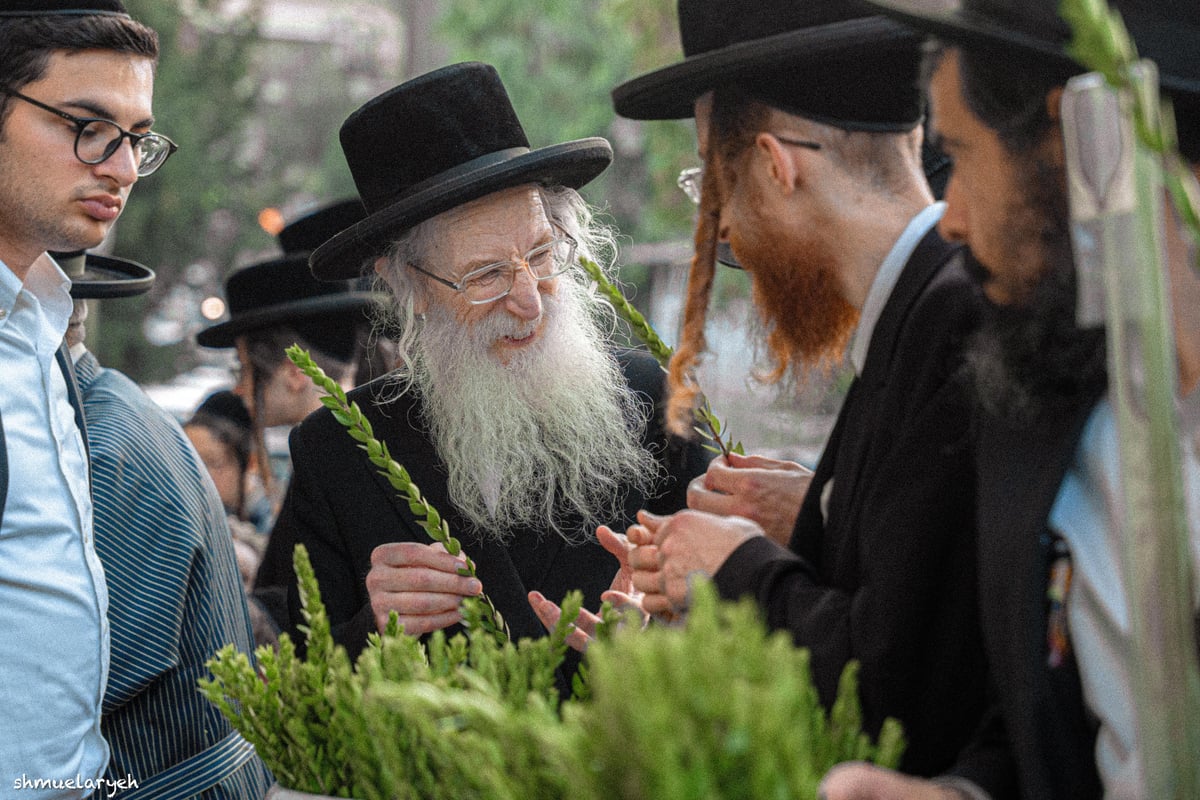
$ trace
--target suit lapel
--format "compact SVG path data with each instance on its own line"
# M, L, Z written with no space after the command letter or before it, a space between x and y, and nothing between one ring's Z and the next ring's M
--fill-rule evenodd
M864 467L870 460L871 446L875 439L875 427L889 422L880 418L875 405L892 374L892 362L901 331L915 302L950 257L960 250L946 241L932 228L920 241L902 270L875 325L861 375L853 381L823 453L797 521L797 535L803 523L805 531L819 530L846 520ZM810 533L793 536L793 546L805 541L810 552L819 546ZM801 554L820 563L815 552L805 553L802 548ZM829 503L822 503L822 495L827 493ZM827 484L835 475L836 479L831 488ZM821 512L825 505L829 515ZM817 523L821 528L810 528Z

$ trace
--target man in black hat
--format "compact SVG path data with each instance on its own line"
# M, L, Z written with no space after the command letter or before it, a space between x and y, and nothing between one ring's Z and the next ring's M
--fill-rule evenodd
M155 171L175 148L168 138L152 132L152 90L158 43L154 32L128 17L119 0L13 0L0 8L0 276L0 362L5 370L0 396L0 668L0 783L32 798L87 796L108 767L109 749L100 732L100 709L109 663L107 596L103 573L92 543L92 504L80 407L72 407L69 359L60 348L71 310L67 278L45 251L71 251L98 245L119 215L136 180Z
M253 660L254 643L230 534L218 496L205 467L178 423L123 374L102 366L84 344L88 301L136 295L149 290L155 276L141 264L105 256L80 253L54 256L71 280L74 309L66 335L80 389L93 485L95 546L108 578L112 659L102 710L101 729L112 750L108 771L109 783L132 777L145 796L152 796L158 787L187 787L179 793L209 800L258 800L270 785L269 775L255 751L196 689L196 681L208 675L205 663L229 643Z
M296 425L320 405L319 394L313 385L286 357L285 348L296 342L309 351L319 365L347 389L355 384L354 368L361 352L374 298L370 292L359 290L352 281L324 282L316 280L306 266L310 252L331 236L364 216L360 201L353 199L331 204L291 222L278 234L283 255L240 269L227 278L225 292L231 317L200 332L196 338L202 347L235 348L241 370L235 392L242 397L252 418L260 475L269 494L273 495L273 477L261 434L265 428Z
M884 11L938 36L945 43L929 56L931 113L934 129L955 162L942 229L947 237L967 243L985 269L983 285L991 304L972 356L981 415L978 449L981 612L986 650L996 690L996 706L973 746L964 752L953 773L970 782L970 796L1049 798L1148 797L1143 764L1146 741L1139 735L1133 687L1136 673L1160 654L1135 652L1118 511L1121 479L1113 406L1107 398L1105 331L1076 323L1076 271L1069 233L1061 98L1067 78L1086 71L1065 53L1068 30L1052 3L970 0L955 4L888 1ZM1200 175L1200 31L1193 2L1117 0L1118 8L1142 56L1157 61L1162 88L1174 103L1182 155ZM1171 219L1167 224L1172 250L1170 286L1183 417L1194 429L1200 393L1200 281L1195 273L1196 247ZM825 782L830 798L942 798L938 788L878 770L842 767ZM1193 439L1180 443L1192 534L1192 575L1200 575L1200 469Z
M231 318L197 333L197 342L204 347L235 348L241 370L234 390L245 403L250 416L258 476L265 496L262 530L271 529L288 480L278 480L265 442L264 429L280 426L293 427L321 405L318 389L286 356L285 349L295 343L308 350L318 365L348 390L355 382L355 369L365 343L376 296L348 280L325 282L316 280L308 268L309 253L340 230L364 218L364 207L356 198L330 203L287 224L278 236L283 255L241 269L227 278L225 291ZM255 580L255 600L263 605L278 626L287 627L286 587L291 581L291 541L281 538L273 544L269 540Z
M402 368L350 394L476 563L479 580L457 574L462 562L428 540L407 506L328 411L314 413L292 433L291 448L295 471L273 538L285 534L308 546L336 638L354 655L395 609L408 632L420 635L458 623L460 600L485 588L517 638L545 634L526 597L532 592L557 600L577 587L593 605L612 584L619 565L596 540L596 525L625 525L642 504L666 510L683 506L685 482L704 468L703 450L666 441L656 412L663 374L648 354L611 349L602 307L576 263L577 254L600 260L611 253L613 233L596 223L577 190L607 168L613 154L607 141L595 137L532 150L495 69L484 64L464 62L420 76L366 103L341 128L341 144L369 215L313 252L311 266L320 279L343 279L372 268L391 294ZM292 624L300 622L300 610L292 591ZM617 549L615 537L604 527L607 546Z
M932 775L949 765L978 722L984 703L984 670L975 614L973 497L967 395L961 377L962 341L974 327L979 299L955 252L933 229L944 208L934 202L922 171L918 36L854 3L812 0L745 5L713 0L681 0L679 13L685 60L617 86L612 95L618 113L643 120L695 116L703 173L699 223L682 340L671 366L673 420L685 425L695 392L688 375L703 348L702 328L716 244L725 239L750 276L774 379L799 378L802 370L840 359L848 342L856 376L804 498L760 488L796 471L770 459L720 458L688 490L689 510L664 519L645 514L629 533L634 583L650 612L684 609L693 574L711 575L722 597L756 596L771 627L789 631L797 644L811 649L814 680L824 702L831 703L846 662L858 659L865 728L874 734L889 715L902 721L909 744L902 769Z

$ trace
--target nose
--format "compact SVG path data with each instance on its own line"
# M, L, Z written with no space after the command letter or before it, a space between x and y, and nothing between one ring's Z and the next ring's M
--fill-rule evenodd
M506 309L520 319L531 321L539 318L542 312L541 299L541 291L553 292L557 282L557 277L544 281L537 281L527 265L522 264L522 268L516 271L512 288L510 292L505 298Z
M131 142L127 139L123 139L112 155L94 167L95 173L109 177L122 187L132 186L138 179L138 168L139 160Z
M964 201L959 179L952 173L946 186L944 197L946 207L938 226L939 234L947 241L966 243L968 239L969 227L969 219L967 205Z

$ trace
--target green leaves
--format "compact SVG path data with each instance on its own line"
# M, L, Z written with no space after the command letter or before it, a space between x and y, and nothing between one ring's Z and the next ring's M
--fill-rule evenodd
M610 640L593 643L587 654L592 697L564 713L575 734L592 796L628 800L690 800L694 798L815 798L818 781L833 764L846 760L863 759L895 768L904 747L898 724L890 720L875 744L862 731L855 662L846 666L832 713L826 714L811 680L808 651L794 648L787 633L767 634L753 602L721 603L710 583L697 583L685 627L622 628Z
M674 352L657 333L649 322L624 296L618 287L609 280L597 263L580 255L578 260L580 265L595 283L597 288L616 312L629 326L632 331L665 370ZM732 452L744 454L743 445L723 438L728 432L712 411L707 399L700 407L694 410L695 419L701 424L692 428L704 438L715 443L716 447L705 445L706 449L728 456Z
M293 558L306 622L307 660L299 659L289 635L282 635L278 652L264 646L257 651L258 671L230 644L207 663L214 678L199 681L201 691L252 745L283 786L301 791L367 800L398 798L505 798L570 797L567 741L557 714L556 671L566 653L566 641L583 603L578 591L564 598L562 619L548 637L515 643L491 635L483 621L488 607L478 597L463 601L469 632L447 639L443 631L433 633L426 644L402 631L393 612L384 635L372 634L353 669L344 648L333 643L330 626L306 549L297 544Z
M282 786L302 791L368 800L450 800L464 797L557 800L814 798L819 778L836 762L860 758L894 768L905 747L898 723L889 719L875 743L862 733L855 663L845 669L832 713L825 713L810 678L808 652L794 648L785 633L767 634L753 602L721 603L710 583L697 583L686 626L641 628L634 620L617 630L617 614L607 605L585 660L587 683L560 706L554 678L583 602L577 591L563 599L561 620L547 637L510 642L488 634L479 620L486 606L475 597L463 602L468 634L433 633L425 643L402 632L393 613L383 634L374 634L352 669L344 649L334 644L307 551L299 544L293 554L307 630L307 661L300 660L288 635L282 636L278 653L266 647L258 649L259 671L230 645L208 663L214 679L200 681L201 690L253 745Z
M475 563L462 549L460 542L450 534L448 525L438 512L423 498L419 489L402 466L392 458L385 443L376 440L369 422L357 404L349 402L344 390L315 363L307 351L294 344L285 351L288 357L325 395L320 401L366 453L369 460L394 489L407 499L409 508L423 530L435 541L441 543L452 556L462 556L466 563L464 576L476 577ZM507 641L510 637L508 628L502 616L486 594L480 594L483 609L474 622L500 640Z

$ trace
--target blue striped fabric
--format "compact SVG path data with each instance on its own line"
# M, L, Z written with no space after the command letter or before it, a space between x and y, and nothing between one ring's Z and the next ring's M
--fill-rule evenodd
M102 731L113 749L108 778L114 781L130 777L140 783L224 740L231 729L226 719L197 692L196 680L208 673L203 664L221 647L231 642L248 654L254 649L244 596L223 509L204 467L178 424L120 372L102 368L89 352L75 364L82 393L93 469L96 549L104 565L109 588L112 661L103 707ZM206 800L261 800L269 785L270 775L256 756L211 789L198 795L195 789L205 781L204 771L179 780L174 798L200 797ZM238 748L226 748L228 763L236 763Z

